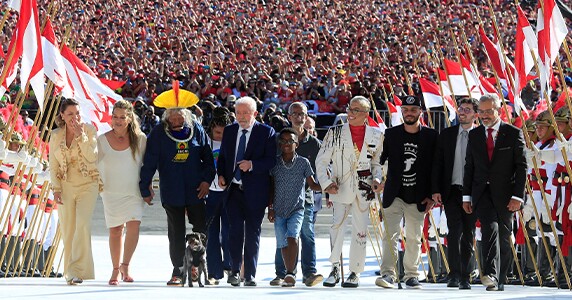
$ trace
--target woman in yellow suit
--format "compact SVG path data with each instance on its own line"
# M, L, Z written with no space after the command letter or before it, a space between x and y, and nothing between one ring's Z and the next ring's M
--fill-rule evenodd
M53 187L54 200L59 204L60 218L60 223L64 245L64 275L68 284L73 285L81 284L84 279L94 279L94 266L91 245L91 219L98 194L102 187L101 182L96 164L98 156L95 127L81 122L79 103L72 99L63 99L60 108L60 112L56 120L58 128L52 132L49 144L50 148L49 159L51 180Z

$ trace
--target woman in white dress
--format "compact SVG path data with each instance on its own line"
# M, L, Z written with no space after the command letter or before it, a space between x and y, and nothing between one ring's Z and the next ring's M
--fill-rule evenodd
M119 285L119 274L124 282L134 282L133 278L129 274L129 264L137 245L139 237L139 229L142 216L144 203L139 190L139 173L146 144L146 137L141 131L132 106L129 102L122 100L115 103L112 113L112 130L98 137L99 156L98 165L104 188L101 194L103 201L106 224L109 229L109 244L113 270L108 285ZM123 242L123 231L126 227L125 239ZM120 264L120 258L123 250L123 256Z

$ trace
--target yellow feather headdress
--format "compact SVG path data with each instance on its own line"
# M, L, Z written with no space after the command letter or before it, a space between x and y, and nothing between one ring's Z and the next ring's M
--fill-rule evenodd
M158 107L167 108L187 108L191 107L195 105L199 102L199 98L193 93L179 88L179 81L175 80L173 83L173 89L164 92L155 98L153 104Z

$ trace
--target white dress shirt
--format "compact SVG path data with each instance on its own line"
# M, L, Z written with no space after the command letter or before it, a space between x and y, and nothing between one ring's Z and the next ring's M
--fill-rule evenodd
M240 144L240 139L243 133L243 129L239 124L238 129L236 142L235 151L235 156L234 161L235 171L238 166L237 167L236 155L238 150L239 142ZM246 128L247 132L245 133L246 137L245 146L245 153L247 148L250 136L251 135L254 124L254 123L248 128ZM242 180L238 181L233 177L233 178L232 182L238 184L242 184ZM252 169L253 168L249 169L252 170Z

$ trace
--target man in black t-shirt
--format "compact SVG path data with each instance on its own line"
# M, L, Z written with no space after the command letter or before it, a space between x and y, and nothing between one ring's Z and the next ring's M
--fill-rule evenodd
M395 261L397 257L397 245L400 235L402 218L405 218L405 234L406 243L403 264L405 273L403 278L408 288L421 288L418 278L419 259L423 224L425 214L433 207L434 202L431 198L431 170L438 133L433 129L421 126L420 119L422 112L420 100L413 96L407 96L403 99L402 112L404 124L386 130L383 151L381 158L382 166L387 160L388 164L387 178L385 182L383 197L384 221L386 233L383 237L382 256L390 259L383 259L381 269L381 277L377 278L376 285L386 288L393 288L396 278Z

